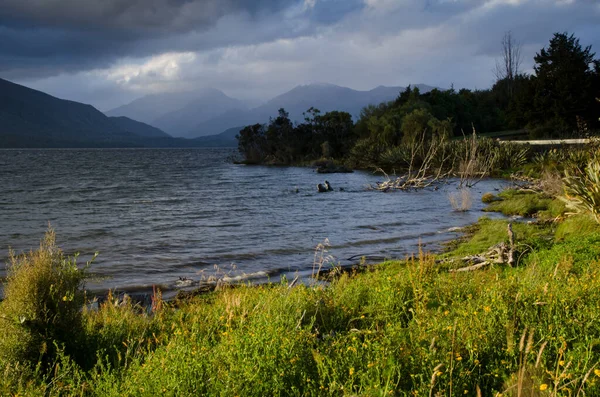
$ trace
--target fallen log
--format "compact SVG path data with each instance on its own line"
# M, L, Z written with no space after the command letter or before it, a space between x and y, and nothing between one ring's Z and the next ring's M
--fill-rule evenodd
M449 270L449 272L462 272L478 270L493 264L507 264L513 268L515 265L515 258L516 254L515 247L515 236L510 222L507 228L509 242L508 247L504 242L496 245L490 248L486 254L472 255L461 258L462 261L471 265L468 266Z

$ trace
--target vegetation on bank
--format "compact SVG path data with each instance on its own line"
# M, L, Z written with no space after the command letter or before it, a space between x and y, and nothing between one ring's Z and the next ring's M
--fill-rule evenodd
M459 141L474 130L484 136L507 130L527 131L532 138L559 137L587 137L599 130L600 103L595 98L600 90L600 60L595 59L590 47L582 47L577 38L566 33L556 33L550 41L535 57L535 75L525 75L519 69L519 53L507 51L496 73L497 80L492 88L485 90L433 90L422 95L417 88L407 88L395 101L365 107L355 124L350 114L343 112L330 112L322 114L315 108L308 109L305 120L295 125L284 109L280 109L278 116L265 125L257 124L243 128L238 136L238 148L246 163L256 164L304 164L319 158L334 159L352 168L379 168L389 171L403 171L422 162L431 141L442 147L436 158L436 165L459 172L459 160L464 144ZM490 138L481 138L482 151L477 156L486 156L491 148L500 161L495 164L493 171L499 174L508 171L523 157L530 159L532 152L517 153L515 148L498 144ZM517 46L509 34L503 43L504 48Z
M598 203L581 204L597 186L599 162L595 151L588 153L588 164L581 170L571 164L565 178L545 177L491 198L491 205L509 215L523 214L535 216L534 222L512 222L516 260L514 268L501 263L472 272L450 272L464 266L464 260L508 241L506 220L482 219L441 255L421 254L403 261L392 261L339 276L328 284L291 285L285 280L277 284L222 289L184 301L163 302L155 295L151 312L124 300L110 297L95 310L79 310L83 301L82 283L87 269L76 267L75 258L67 258L55 244L51 231L37 251L14 257L0 310L0 395L87 395L91 396L154 395L308 395L531 396L579 396L600 394L600 305L600 226L595 217ZM567 216L567 208L577 208L577 215Z

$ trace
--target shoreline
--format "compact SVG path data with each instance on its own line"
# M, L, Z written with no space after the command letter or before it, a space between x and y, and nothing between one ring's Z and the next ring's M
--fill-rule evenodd
M102 351L104 361L80 367L76 353L69 353L70 366L56 367L55 377L62 376L71 383L49 386L65 392L86 388L102 395L159 394L164 388L183 395L271 395L297 389L298 395L387 394L393 389L398 394L426 395L431 391L452 395L451 388L459 388L461 395L498 395L526 383L527 390L560 390L573 384L591 396L600 391L598 363L589 356L600 334L596 308L600 293L600 224L585 215L554 221L553 211L565 211L539 193L504 191L493 202L492 209L508 215L533 209L539 220L531 223L481 217L477 223L461 230L462 235L450 240L443 253L423 253L404 260L388 261L328 275L310 285L292 280L272 284L227 286L166 303L159 294L145 308L128 299L100 303L92 310L78 310L83 326L68 328L73 335L60 342L89 358ZM458 273L474 258L483 257L513 238L517 261L513 266L505 261L491 263L486 267ZM551 378L558 367L566 376ZM539 374L524 372L527 368L539 368ZM512 223L513 236L507 236L507 225ZM42 383L31 383L29 388L47 387Z
M426 245L435 245L434 250L422 251L423 246L419 246L412 254L408 254L401 258L386 257L381 255L355 255L344 260L354 262L345 264L337 264L329 263L319 270L306 269L302 271L287 272L275 270L271 272L259 271L253 274L243 274L222 279L208 280L197 280L187 279L177 280L176 283L182 282L183 285L160 289L161 285L146 286L133 289L106 290L94 293L92 300L102 303L109 294L117 297L119 301L128 299L145 307L151 306L154 286L160 290L163 300L168 302L191 298L210 293L223 288L256 287L265 287L280 285L284 282L291 285L301 284L309 287L331 282L335 278L345 274L350 274L363 272L387 262L405 261L418 256L420 251L428 255L442 255L450 250L450 246L458 244L466 239L482 217L487 217L482 209L483 214L478 220L468 225L457 227L452 227L438 233L451 233L456 235L448 238L434 241ZM493 219L510 219L498 213ZM271 276L279 277L279 280L271 280ZM260 282L251 282L259 278ZM362 262L365 257L367 262Z

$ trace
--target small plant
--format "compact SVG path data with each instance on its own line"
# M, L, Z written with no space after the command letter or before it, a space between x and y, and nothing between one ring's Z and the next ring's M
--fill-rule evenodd
M329 239L325 238L324 241L318 244L315 249L314 256L312 273L312 277L318 280L324 267L325 266L330 263L333 264L334 262L334 257L328 254L330 245Z
M497 197L493 194L488 192L488 193L483 194L481 200L482 202L487 204L493 202L497 200Z
M561 195L564 189L564 184L561 175L557 172L545 171L542 175L539 182L539 186L542 192L546 194L551 197L557 197Z
M453 192L448 194L448 198L452 207L454 211L463 212L468 211L471 207L472 203L471 194L468 188L462 187L464 188L460 188L458 192Z
M66 257L60 249L56 247L54 231L49 229L37 250L23 255L10 254L11 264L7 281L4 287L4 300L0 305L0 328L2 335L0 339L0 362L21 363L25 365L48 364L54 359L58 349L63 349L68 354L77 352L77 342L81 329L81 311L84 301L83 285L87 276L85 270L79 269L76 264L76 257Z
M599 224L600 222L600 162L597 158L590 161L583 172L575 172L565 171L565 176L564 180L565 188L564 187L565 195L562 199L565 203L568 209L572 210L572 213L588 213L592 215Z

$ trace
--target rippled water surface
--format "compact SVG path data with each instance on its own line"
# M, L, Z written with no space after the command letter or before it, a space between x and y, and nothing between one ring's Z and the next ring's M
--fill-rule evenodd
M226 160L234 151L225 149L138 149L78 150L0 150L0 276L4 276L9 247L21 251L36 247L49 222L56 231L59 245L69 253L80 252L80 263L89 260L95 251L101 253L90 269L103 277L87 286L96 291L116 288L126 290L143 290L156 283L172 291L180 276L195 280L217 275L267 274L274 281L282 275L309 274L313 266L315 246L327 238L331 245L328 252L342 265L354 263L360 255L403 257L418 250L419 241L428 249L434 249L436 242L454 237L447 229L472 223L481 215L480 194L501 187L501 181L483 181L472 189L472 210L464 213L453 212L447 195L457 189L452 185L444 185L438 190L381 193L365 187L383 179L366 172L321 175L308 168L287 168L234 165ZM328 179L336 191L317 194L316 184Z

